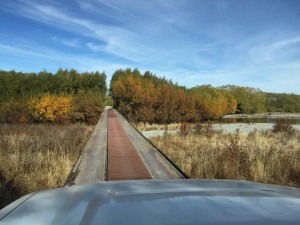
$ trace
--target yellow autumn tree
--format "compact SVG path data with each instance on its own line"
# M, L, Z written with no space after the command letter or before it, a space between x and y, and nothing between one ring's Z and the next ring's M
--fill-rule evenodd
M224 115L227 114L231 113L235 113L237 107L237 103L234 97L229 93L221 89L215 88L210 85L201 85L203 86L198 86L191 89L191 92L194 93L197 97L198 105L198 109L201 115L202 116L208 118L219 118Z
M32 111L32 114L35 119L39 121L57 122L59 120L65 119L70 111L72 106L72 97L68 96L60 96L52 94L46 94L38 98L32 98L29 102L29 107Z

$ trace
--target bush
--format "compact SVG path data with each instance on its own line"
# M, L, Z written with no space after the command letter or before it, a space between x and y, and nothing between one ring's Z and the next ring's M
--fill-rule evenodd
M239 133L238 131L234 134L232 134L228 136L228 143L225 144L223 148L223 154L226 160L225 161L226 167L223 169L225 169L224 173L226 174L226 178L233 179L237 179L235 178L242 179L249 178L250 176L250 166L251 166L249 153L241 142Z
M274 124L272 130L275 133L285 133L289 135L291 135L295 133L295 130L289 121L285 119L278 119Z
M100 95L100 93L80 93L74 100L75 104L70 115L71 120L74 122L83 122L89 124L96 124L98 121L102 112L103 112L104 105L103 107L103 101Z
M29 107L32 111L33 118L39 121L56 122L60 122L68 117L72 104L72 98L69 96L61 96L50 94L46 94L39 98L32 98L29 103Z
M185 136L189 134L191 129L191 125L187 124L189 123L182 122L180 125L178 133L180 136Z
M30 119L30 112L27 105L27 103L24 99L23 101L10 100L7 102L3 103L0 109L0 121L6 123L12 123L23 124L27 123Z
M213 131L212 124L209 122L203 124L199 123L196 123L193 128L193 133L196 134L201 134L206 136L207 137L211 137L214 133L214 129Z
M80 122L90 124L97 124L104 107L104 103L100 92L91 92L87 93L81 92L78 95L74 96L47 94L37 97L33 97L29 100L15 100L13 99L0 105L0 122L5 123L26 123L30 121L43 122L48 122L62 124L68 124L70 121L75 122Z

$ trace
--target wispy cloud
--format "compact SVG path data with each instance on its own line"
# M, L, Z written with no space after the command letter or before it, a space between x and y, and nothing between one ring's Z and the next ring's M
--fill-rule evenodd
M51 38L53 41L58 42L64 45L71 47L78 48L80 44L79 40L77 39L67 39L56 36L55 36Z
M136 51L136 48L145 49L138 40L138 36L128 30L121 28L108 26L104 24L94 22L90 20L85 19L70 15L66 12L63 12L58 9L54 8L50 6L40 5L35 5L34 8L24 8L28 16L32 19L38 20L52 25L61 27L62 29L71 30L80 34L84 34L97 39L102 42L106 42L105 50L109 53L121 56L130 60L137 61L141 58L140 51ZM135 45L134 43L135 47L132 46L134 41ZM130 48L131 45L133 48Z
M80 71L104 71L104 67L108 76L108 80L110 82L111 76L116 69L123 68L128 68L132 67L132 64L117 62L113 63L109 60L98 57L94 55L92 58L87 56L70 54L65 52L49 48L45 46L34 43L30 41L26 42L25 40L26 44L14 45L0 44L0 59L4 59L13 58L12 65L4 60L0 60L0 67L7 70L20 68L22 71L22 67L14 64L21 60L27 60L36 62L38 70L39 71L43 69L49 70L51 68L53 73L59 68L65 68L69 69L74 68ZM23 70L28 67L27 65L23 66ZM27 69L28 73L33 70Z
M42 56L42 57L46 56L46 55L38 53L39 52L33 52L32 49L26 49L20 48L13 46L0 44L0 48L2 53L6 52L6 53L14 55L18 55L31 56Z
M92 42L89 42L86 44L88 48L94 52L98 52L106 50L105 49L102 45L98 45Z
M32 57L49 59L66 63L68 64L75 61L74 57L73 57L55 50L47 48L47 47L39 45L31 45L33 46L27 45L26 47L22 46L23 45L19 46L13 45L15 46L7 45L0 45L1 52L3 55L4 51L7 55L12 55L16 57L24 57L24 58L28 57Z
M113 0L77 0L70 4L66 4L62 1L42 1L34 0L30 1L20 0L13 1L3 0L0 4L0 10L8 12L19 18L24 17L35 22L37 27L47 34L39 38L32 36L32 43L21 45L22 41L16 40L7 41L0 34L1 51L6 54L10 51L20 55L37 57L40 53L42 58L51 58L50 54L57 56L56 61L79 68L98 68L103 65L103 70L112 71L121 67L137 67L142 70L149 70L165 76L188 86L207 83L215 85L222 85L230 83L241 85L255 85L261 88L274 89L280 87L279 83L286 84L282 90L296 90L296 85L300 86L299 80L300 48L300 32L298 28L300 24L300 17L294 8L284 1L280 1L274 6L271 1L252 1L244 3L237 1L220 0L216 1L180 0L162 0L143 1L129 0L125 1ZM287 73L296 84L284 81ZM24 36L24 40L29 40L31 36ZM2 34L7 31L0 28ZM268 8L268 16L264 8ZM289 15L284 12L288 8Z
M163 28L159 24L155 25L155 22L143 21L143 19L139 22L146 22L141 24L137 23L135 30L128 29L121 27L108 26L100 22L96 22L76 16L72 15L68 12L66 12L48 5L36 4L30 3L30 4L19 6L19 10L26 13L24 15L38 21L53 25L67 30L91 36L107 43L105 50L109 53L120 56L139 63L144 63L144 58L150 59L154 63L161 61L160 54L167 55L174 50L175 41L171 39L167 40L164 35L156 36L157 31L162 31ZM120 7L116 2L108 3L105 1L100 2L105 5L117 11ZM153 34L143 34L139 27L151 29L147 32L150 32L153 28ZM128 4L130 3L124 5L130 9L137 11L139 8L134 4ZM140 9L140 13L146 10L144 5L144 9ZM170 4L166 6L163 7L170 7ZM174 32L172 29L168 32ZM140 3L139 6L143 6Z

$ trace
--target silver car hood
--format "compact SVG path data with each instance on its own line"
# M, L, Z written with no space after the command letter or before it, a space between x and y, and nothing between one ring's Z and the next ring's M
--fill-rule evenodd
M145 225L172 224L300 224L300 189L242 181L214 180L171 180L165 181L149 180L147 181L129 181L105 182L55 189L29 194L18 200L0 211L0 224L44 225L53 224L57 225L64 224L73 225L85 224L89 225L100 224L141 224Z

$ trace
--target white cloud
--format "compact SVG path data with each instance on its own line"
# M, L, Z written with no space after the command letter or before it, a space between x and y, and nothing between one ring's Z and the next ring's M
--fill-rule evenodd
M92 42L89 42L86 44L88 48L94 52L98 52L106 50L105 49L102 45L98 45Z
M27 16L35 20L49 24L53 26L57 26L65 30L76 32L77 34L90 36L97 39L102 42L107 42L105 50L109 53L121 56L130 60L137 61L147 54L146 49L144 49L148 47L143 46L138 38L138 36L128 30L118 27L110 26L103 24L94 22L90 20L76 17L68 14L68 12L63 12L56 8L50 6L37 4L38 5L31 5L31 7L23 7L21 10L25 11Z
M228 18L224 17L231 8L230 2L221 0L211 3L199 1L171 0L162 1L158 0L148 1L91 0L83 1L79 0L75 1L79 6L79 10L74 10L60 1L15 1L6 4L11 12L51 26L57 27L64 32L74 35L74 38L66 38L62 35L53 36L53 40L74 48L85 47L93 52L93 59L85 51L79 52L84 48L78 49L78 56L57 50L30 44L31 48L27 48L19 44L0 47L22 55L41 54L45 57L50 53L56 54L62 63L69 63L81 68L98 68L110 71L120 68L137 67L141 70L150 70L187 86L194 86L199 84L210 83L217 86L230 83L248 86L254 84L263 89L269 90L280 87L280 83L285 85L282 90L296 90L296 85L300 86L299 78L300 50L300 34L291 27L271 26L259 31L255 29L249 31L247 25L237 20L233 22ZM294 82L285 81L287 73ZM233 19L243 19L241 13ZM107 54L111 59L105 57Z
M289 37L285 37L278 40L274 40L271 36L269 40L262 40L261 39L260 44L255 45L253 42L253 44L249 49L249 53L251 57L257 61L269 62L273 62L277 64L279 60L281 63L290 62L290 60L294 60L294 54L299 54L300 48L300 37L296 37L290 36Z
M64 45L71 47L78 48L80 44L79 40L77 39L67 39L55 36L54 37L50 38L54 41L62 43Z

